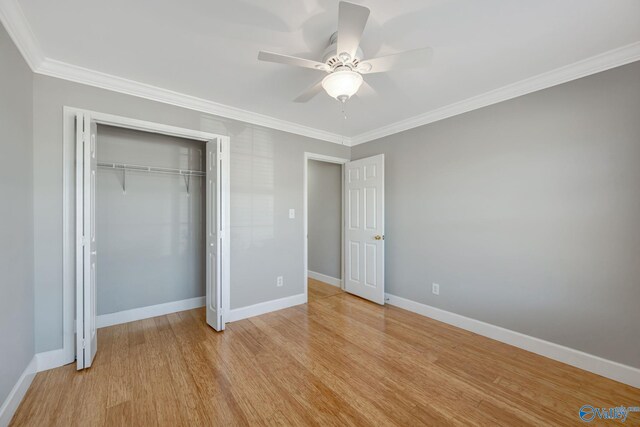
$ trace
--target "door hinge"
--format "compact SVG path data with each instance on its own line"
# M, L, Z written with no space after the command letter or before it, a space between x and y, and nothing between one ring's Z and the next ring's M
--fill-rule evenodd
M85 349L86 347L85 339L83 339L82 342L82 348Z

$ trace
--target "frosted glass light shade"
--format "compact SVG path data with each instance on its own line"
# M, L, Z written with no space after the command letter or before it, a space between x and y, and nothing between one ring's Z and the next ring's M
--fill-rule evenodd
M356 72L349 70L345 70L343 71L336 71L326 76L322 81L322 86L328 95L342 102L347 100L358 91L363 81L362 75Z

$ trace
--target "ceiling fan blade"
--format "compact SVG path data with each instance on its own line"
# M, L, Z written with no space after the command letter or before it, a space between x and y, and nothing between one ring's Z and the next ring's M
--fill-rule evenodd
M327 65L323 63L315 61L297 57L291 56L270 52L264 51L260 51L258 56L258 60L278 63L313 69L322 71L326 71L329 69Z
M356 95L357 96L361 98L367 98L371 97L376 96L378 95L377 91L369 84L365 81L364 80Z
M363 61L358 66L357 71L363 74L375 73L388 71L392 69L409 68L415 68L425 66L431 62L433 55L433 49L429 48L422 48L389 55L381 57Z
M354 58L360 43L361 38L369 16L370 12L368 8L348 2L341 1L339 5L338 30L337 43L337 55L344 53L348 54L350 58Z
M298 103L302 103L307 102L313 98L323 90L322 83L322 79L307 89L301 94L296 98L295 97L294 102Z

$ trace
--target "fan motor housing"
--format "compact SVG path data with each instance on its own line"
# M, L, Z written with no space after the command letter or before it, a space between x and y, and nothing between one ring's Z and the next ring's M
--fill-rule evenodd
M338 66L344 65L349 66L353 69L355 69L364 55L362 50L359 46L355 55L349 63L343 64L342 60L338 57L337 46L337 32L334 32L331 36L329 41L329 45L324 52L322 61L328 65L332 70Z

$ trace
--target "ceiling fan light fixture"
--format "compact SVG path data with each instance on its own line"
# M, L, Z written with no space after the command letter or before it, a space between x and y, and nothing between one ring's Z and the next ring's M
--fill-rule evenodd
M363 82L362 74L349 70L340 70L327 75L322 81L322 86L328 95L342 102L346 101L358 91Z

